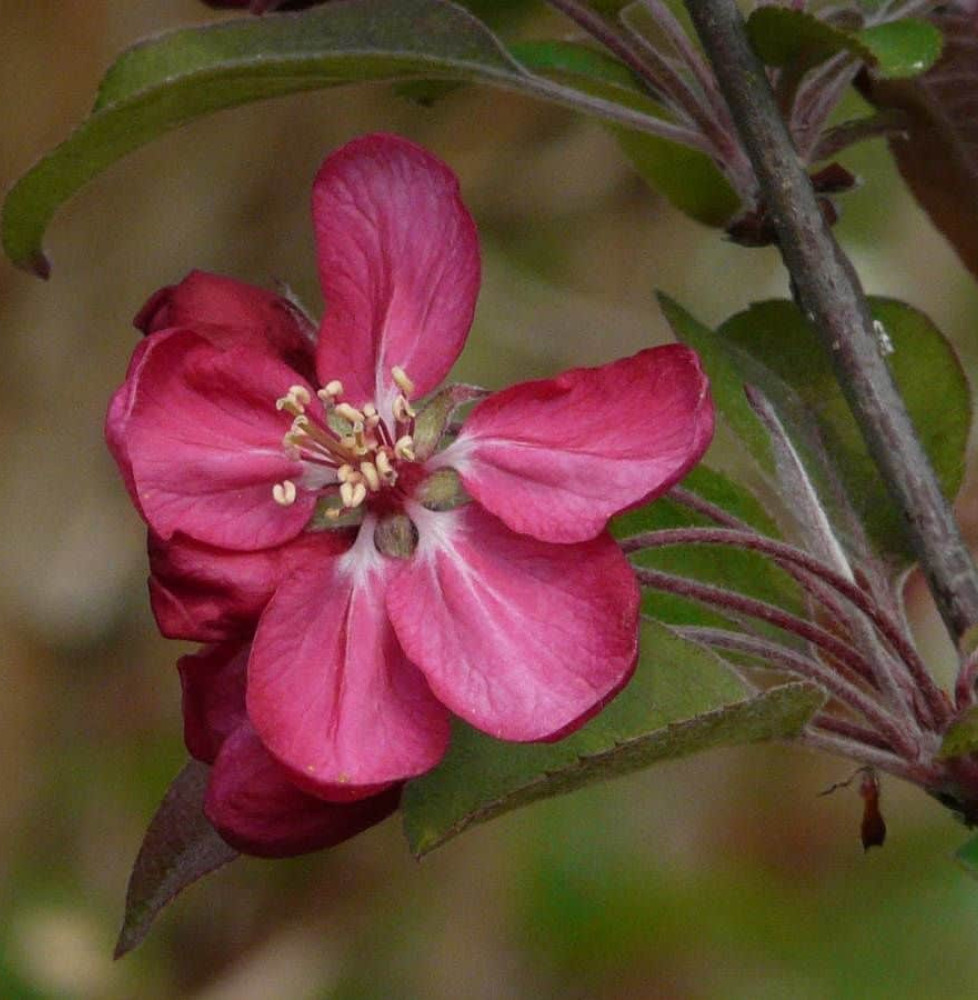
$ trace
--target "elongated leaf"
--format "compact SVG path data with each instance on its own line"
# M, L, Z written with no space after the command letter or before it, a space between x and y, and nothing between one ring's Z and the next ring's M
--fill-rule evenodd
M611 130L635 169L651 187L661 193L678 209L697 221L713 227L724 227L741 207L740 200L713 159L704 153L652 135L631 129L612 126ZM510 51L526 68L586 92L658 117L664 116L664 110L649 97L626 66L602 52L581 44L560 41L521 42L510 46Z
M686 545L649 550L630 557L637 564L722 586L798 613L804 611L804 603L795 581L762 555L723 546ZM700 465L682 481L683 488L726 511L765 535L779 537L776 525L753 494L721 473ZM627 537L641 532L684 527L715 526L710 519L666 497L620 516L611 524L615 537ZM690 624L728 627L733 623L696 602L662 592L648 591L643 595L643 611L661 621L674 625ZM785 637L780 631L758 622L758 628L780 639Z
M794 304L783 299L758 303L724 323L717 332L717 338L759 360L797 395L814 417L828 453L839 472L849 498L879 550L903 565L914 559L900 515L892 503L845 400L815 330ZM947 496L953 499L961 484L971 419L971 400L967 380L952 346L923 313L895 300L876 297L869 302L880 332L881 344L922 443L931 460ZM797 419L788 431L799 431ZM769 394L777 407L778 396Z
M797 73L811 68L839 53L846 53L863 61L881 77L896 78L918 75L933 66L940 55L942 40L940 32L925 20L905 19L876 25L860 30L848 30L818 18L809 12L781 6L763 6L754 10L748 21L748 30L753 46L763 61L772 66L789 67Z
M235 859L239 854L221 839L203 814L203 800L210 768L201 763L191 760L172 783L148 828L133 869L127 891L124 920L115 949L115 957L120 958L141 943L158 914L182 891L197 880Z
M947 238L971 272L978 278L978 116L973 112L978 101L978 22L973 15L943 15L933 21L944 33L944 51L938 63L929 72L912 81L885 81L865 76L860 79L864 95L881 109L896 109L904 114L907 124L906 130L888 141L903 178L938 230Z
M970 839L956 851L954 856L959 865L973 877L978 878L978 834Z
M656 761L688 755L711 747L793 736L825 700L822 691L805 682L787 684L746 699L741 685L711 653L679 638L663 626L650 623L644 628L642 661L634 679L614 702L580 731L555 744L505 744L461 725L456 727L448 756L434 771L408 784L402 800L405 829L411 849L419 856L429 852L473 825L540 799L571 791L589 783L636 771Z
M429 79L480 81L550 100L614 121L645 128L655 120L630 108L552 84L521 67L477 18L448 0L347 0L294 15L244 19L166 34L127 51L106 74L93 113L76 132L25 175L9 193L2 214L2 242L13 262L46 277L49 267L40 247L44 231L56 209L73 193L116 160L167 131L214 111L258 100L355 81Z

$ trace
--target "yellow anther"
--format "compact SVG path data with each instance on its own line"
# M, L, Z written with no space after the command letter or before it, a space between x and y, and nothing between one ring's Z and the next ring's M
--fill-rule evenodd
M290 480L286 480L282 482L274 484L272 490L273 499L281 506L289 506L295 502L297 495L297 489L295 483Z
M300 414L294 417L291 429L293 433L300 433L311 424L308 417Z
M347 403L340 403L335 406L335 411L337 415L353 424L363 424L365 420L364 414L349 404Z
M375 459L375 465L378 472L384 480L391 482L396 478L396 473L390 463L390 459L385 449L377 452Z
M399 366L394 366L391 370L392 379L408 398L415 392L415 386L412 380L408 377L403 368Z
M375 492L381 489L381 480L376 466L370 462L362 462L360 465L360 471L369 489Z
M338 380L333 380L327 383L325 387L317 392L317 396L325 403L330 404L343 394L343 384Z
M361 482L353 483L348 481L341 484L340 489L340 496L344 506L350 510L362 504L367 494L366 486Z
M306 405L311 401L310 393L302 385L295 385L290 387L286 395L276 400L276 410L286 410L295 415L302 414Z
M340 508L326 508L323 513L327 519L337 521L340 517L342 512Z
M410 405L407 399L402 394L395 398L393 405L393 413L396 421L404 423L408 422L416 416L416 412Z
M413 438L409 435L405 435L398 439L394 446L394 453L397 458L411 461L415 460L414 445Z
M369 419L377 415L377 411L375 405L369 402L363 406L363 413L365 418Z
M344 483L349 481L351 476L355 474L352 466L348 464L342 464L337 471L337 478L340 483Z

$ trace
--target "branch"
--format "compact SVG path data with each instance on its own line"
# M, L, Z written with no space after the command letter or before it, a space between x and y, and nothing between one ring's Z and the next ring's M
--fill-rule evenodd
M766 73L750 47L735 0L685 0L754 168L764 201L771 215L796 297L805 314L811 317L833 362L838 379L881 474L904 517L910 538L948 631L957 642L978 622L978 573L877 344L872 318L856 273L835 240L818 207L812 188L780 115Z

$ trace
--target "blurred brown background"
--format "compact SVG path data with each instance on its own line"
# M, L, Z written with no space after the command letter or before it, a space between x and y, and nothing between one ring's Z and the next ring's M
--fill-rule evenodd
M454 167L482 231L485 279L476 326L459 375L491 385L619 356L667 336L651 293L661 287L711 323L761 297L786 294L786 281L773 252L739 250L677 214L641 184L600 126L516 97L468 89L429 111L396 98L383 86L296 97L222 114L160 140L114 167L57 215L47 242L55 270L47 285L0 263L0 681L0 994L2 998L260 1000L387 998L598 998L602 1000L961 997L974 995L978 964L978 887L947 860L965 832L921 795L887 781L883 795L891 841L865 857L858 841L859 801L851 792L815 798L850 767L781 747L758 747L672 764L481 826L419 865L407 855L396 820L328 854L284 863L242 861L188 892L161 921L145 946L118 965L109 961L129 867L154 806L183 759L175 660L184 647L157 638L146 601L143 533L103 445L100 423L136 338L129 319L149 293L197 266L265 285L284 278L319 311L307 202L311 178L323 154L360 132L393 129L428 145ZM0 1L0 76L3 98L0 177L7 185L86 114L101 73L120 49L147 33L215 18L193 0ZM904 297L925 309L958 344L972 373L978 357L976 286L901 190L881 149L849 158L868 185L847 198L841 232L871 291ZM939 632L915 583L914 613L931 660L947 663ZM528 1L519 30L525 35L567 34L567 25ZM966 526L976 531L972 486L960 503Z

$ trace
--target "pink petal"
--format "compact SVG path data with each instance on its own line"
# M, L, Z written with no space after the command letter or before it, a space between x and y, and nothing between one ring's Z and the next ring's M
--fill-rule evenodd
M385 573L390 565L373 549L371 525L366 521L356 547L344 556L295 573L282 583L260 621L249 671L248 713L262 740L298 784L325 798L344 801L430 769L443 755L449 736L447 714L432 696L421 674L405 657L388 622L384 607Z
M403 564L387 590L387 608L405 654L421 668L436 697L462 718L495 737L518 741L542 740L569 732L604 705L629 679L636 663L639 589L624 556L607 534L575 545L551 545L515 533L474 503L452 513L415 512L421 540L414 558Z
M315 335L313 323L292 303L278 295L233 279L201 271L193 271L177 285L165 287L153 294L133 320L135 327L147 335L166 328L187 327L215 342L226 343L229 338L240 337L245 329L258 334L279 355L293 363L296 355L303 356L308 369Z
M328 803L302 792L288 780L287 773L269 754L249 725L238 729L223 745L212 770L204 806L206 816L224 839L233 847L245 853L261 857L285 857L334 846L384 819L397 808L401 786L396 786L380 794L349 804Z
M142 367L147 355L150 341L144 340L139 343L132 354L124 382L111 398L106 417L104 432L108 448L116 462L128 493L137 509L142 513L133 477L128 445L128 424L131 414Z
M391 366L402 366L414 382L419 396L440 384L461 350L471 324L480 278L480 259L475 226L459 195L457 178L443 163L421 148L395 135L372 135L355 140L329 157L320 168L313 189L313 210L320 278L328 309L319 337L317 368L322 382L340 378L350 401L357 405L375 399L380 407L390 403L395 393L390 375Z
M667 345L594 369L573 369L553 379L523 383L495 394L475 407L456 441L429 463L431 467L452 466L459 472L467 492L514 530L545 541L566 543L585 540L600 533L614 514L657 497L681 479L700 459L712 438L714 413L707 379L694 352L682 345Z
M153 612L162 634L167 637L212 642L249 637L253 634L259 617L282 579L310 561L333 557L350 548L351 534L345 531L305 533L283 545L254 552L231 551L196 542L178 533L166 543L150 532L148 545L151 571L149 586Z
M250 649L250 642L227 642L205 647L196 653L181 657L177 662L183 693L184 739L188 750L195 758L206 763L213 763L226 739L246 722L245 707L246 670Z
M220 350L189 330L150 336L134 385L124 433L139 505L153 530L166 540L177 530L199 541L232 549L253 550L277 545L297 535L307 523L315 503L314 493L300 489L295 503L285 508L274 501L271 489L276 482L300 479L302 465L286 457L280 441L292 422L287 413L277 411L274 402L294 384L303 384L295 372L270 354L248 347Z

